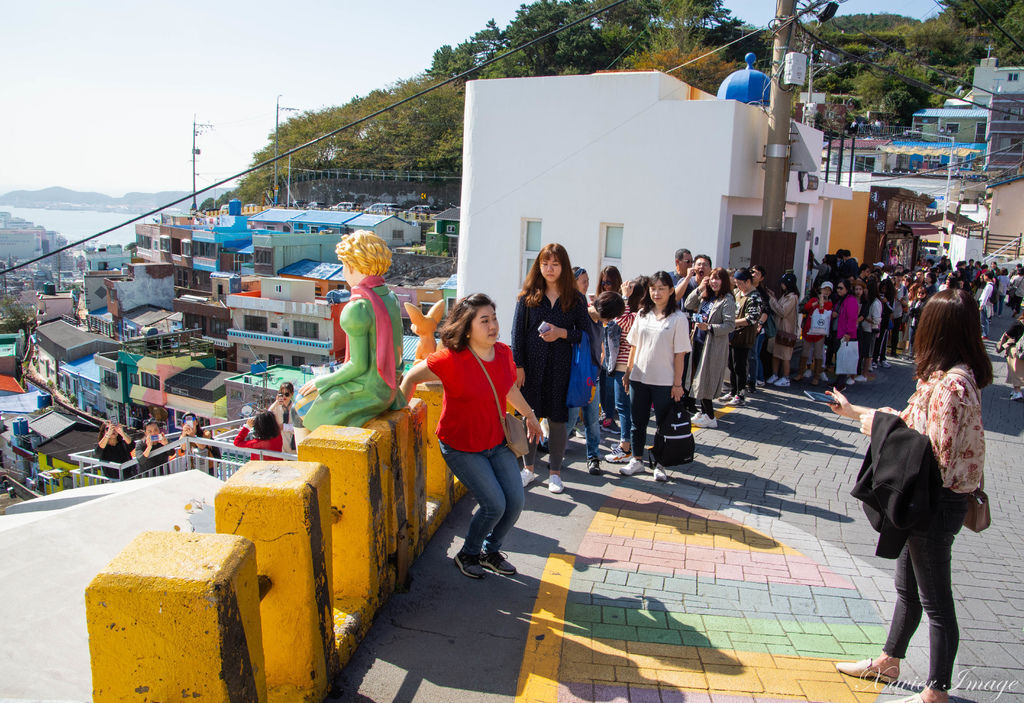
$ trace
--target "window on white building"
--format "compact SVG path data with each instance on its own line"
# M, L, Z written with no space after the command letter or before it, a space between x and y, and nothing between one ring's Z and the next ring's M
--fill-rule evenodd
M601 267L612 266L621 267L624 229L623 225L615 224L601 224Z
M542 246L541 242L542 222L538 220L524 219L522 226L522 264L521 275L524 281L533 264Z
M268 354L268 365L283 365L283 356L274 354Z
M319 339L319 327L318 323L305 321L295 321L292 325L292 331L295 336L311 339Z
M1019 73L1015 72L1012 72L1007 74L1007 80L1012 82L1020 80L1019 79Z
M400 228L392 228L392 241L404 241L404 231Z

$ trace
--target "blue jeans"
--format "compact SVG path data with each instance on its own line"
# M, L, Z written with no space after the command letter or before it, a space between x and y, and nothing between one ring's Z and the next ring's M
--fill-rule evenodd
M757 335L753 349L750 356L749 363L750 368L748 382L752 389L757 381L765 381L765 378L761 355L766 339L766 333L763 329Z
M632 427L630 398L622 383L622 379L624 375L625 371L616 371L608 374L609 383L614 387L615 408L619 422L619 435L620 443L631 442L631 431Z
M985 338L989 336L989 317L985 308L981 308L980 313L982 334Z
M504 442L490 449L480 452L465 452L454 449L439 441L441 452L452 473L462 482L478 501L479 507L470 522L462 552L472 555L479 554L482 550L491 553L499 551L503 539L515 524L524 506L524 490L517 459Z
M599 457L599 447L601 426L600 425L599 393L595 392L589 404L584 408L582 408L587 452L588 459Z

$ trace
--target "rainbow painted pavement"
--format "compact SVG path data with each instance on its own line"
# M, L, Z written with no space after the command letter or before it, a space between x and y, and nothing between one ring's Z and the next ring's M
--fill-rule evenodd
M515 700L550 703L603 702L640 703L772 703L795 700L828 703L867 703L876 700L883 685L844 677L835 670L834 661L863 659L878 653L887 631L875 603L863 597L849 578L822 562L853 560L846 554L831 554L813 537L777 521L733 518L726 503L717 512L669 491L657 492L646 483L643 490L616 488L594 518L575 556L552 554L548 559L532 618ZM818 553L815 560L785 543L778 531ZM772 535L749 524L770 525Z

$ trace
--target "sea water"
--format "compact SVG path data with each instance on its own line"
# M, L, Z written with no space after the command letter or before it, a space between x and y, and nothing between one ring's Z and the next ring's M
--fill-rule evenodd
M71 243L135 218L138 214L117 212L104 212L85 210L66 210L14 207L0 204L0 211L9 212L12 216L22 218L48 230L52 230L63 236ZM120 227L89 243L98 245L109 244L118 244L125 245L136 240L134 224ZM155 221L155 215L138 221L151 223Z

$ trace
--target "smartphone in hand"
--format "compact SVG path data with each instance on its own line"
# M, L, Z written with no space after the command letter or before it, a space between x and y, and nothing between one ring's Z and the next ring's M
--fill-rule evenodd
M544 334L552 328L552 325L546 321L542 321L538 327L539 334Z
M832 396L825 393L805 390L804 393L807 397L816 402L827 403L825 404L833 405L837 404L836 400Z

